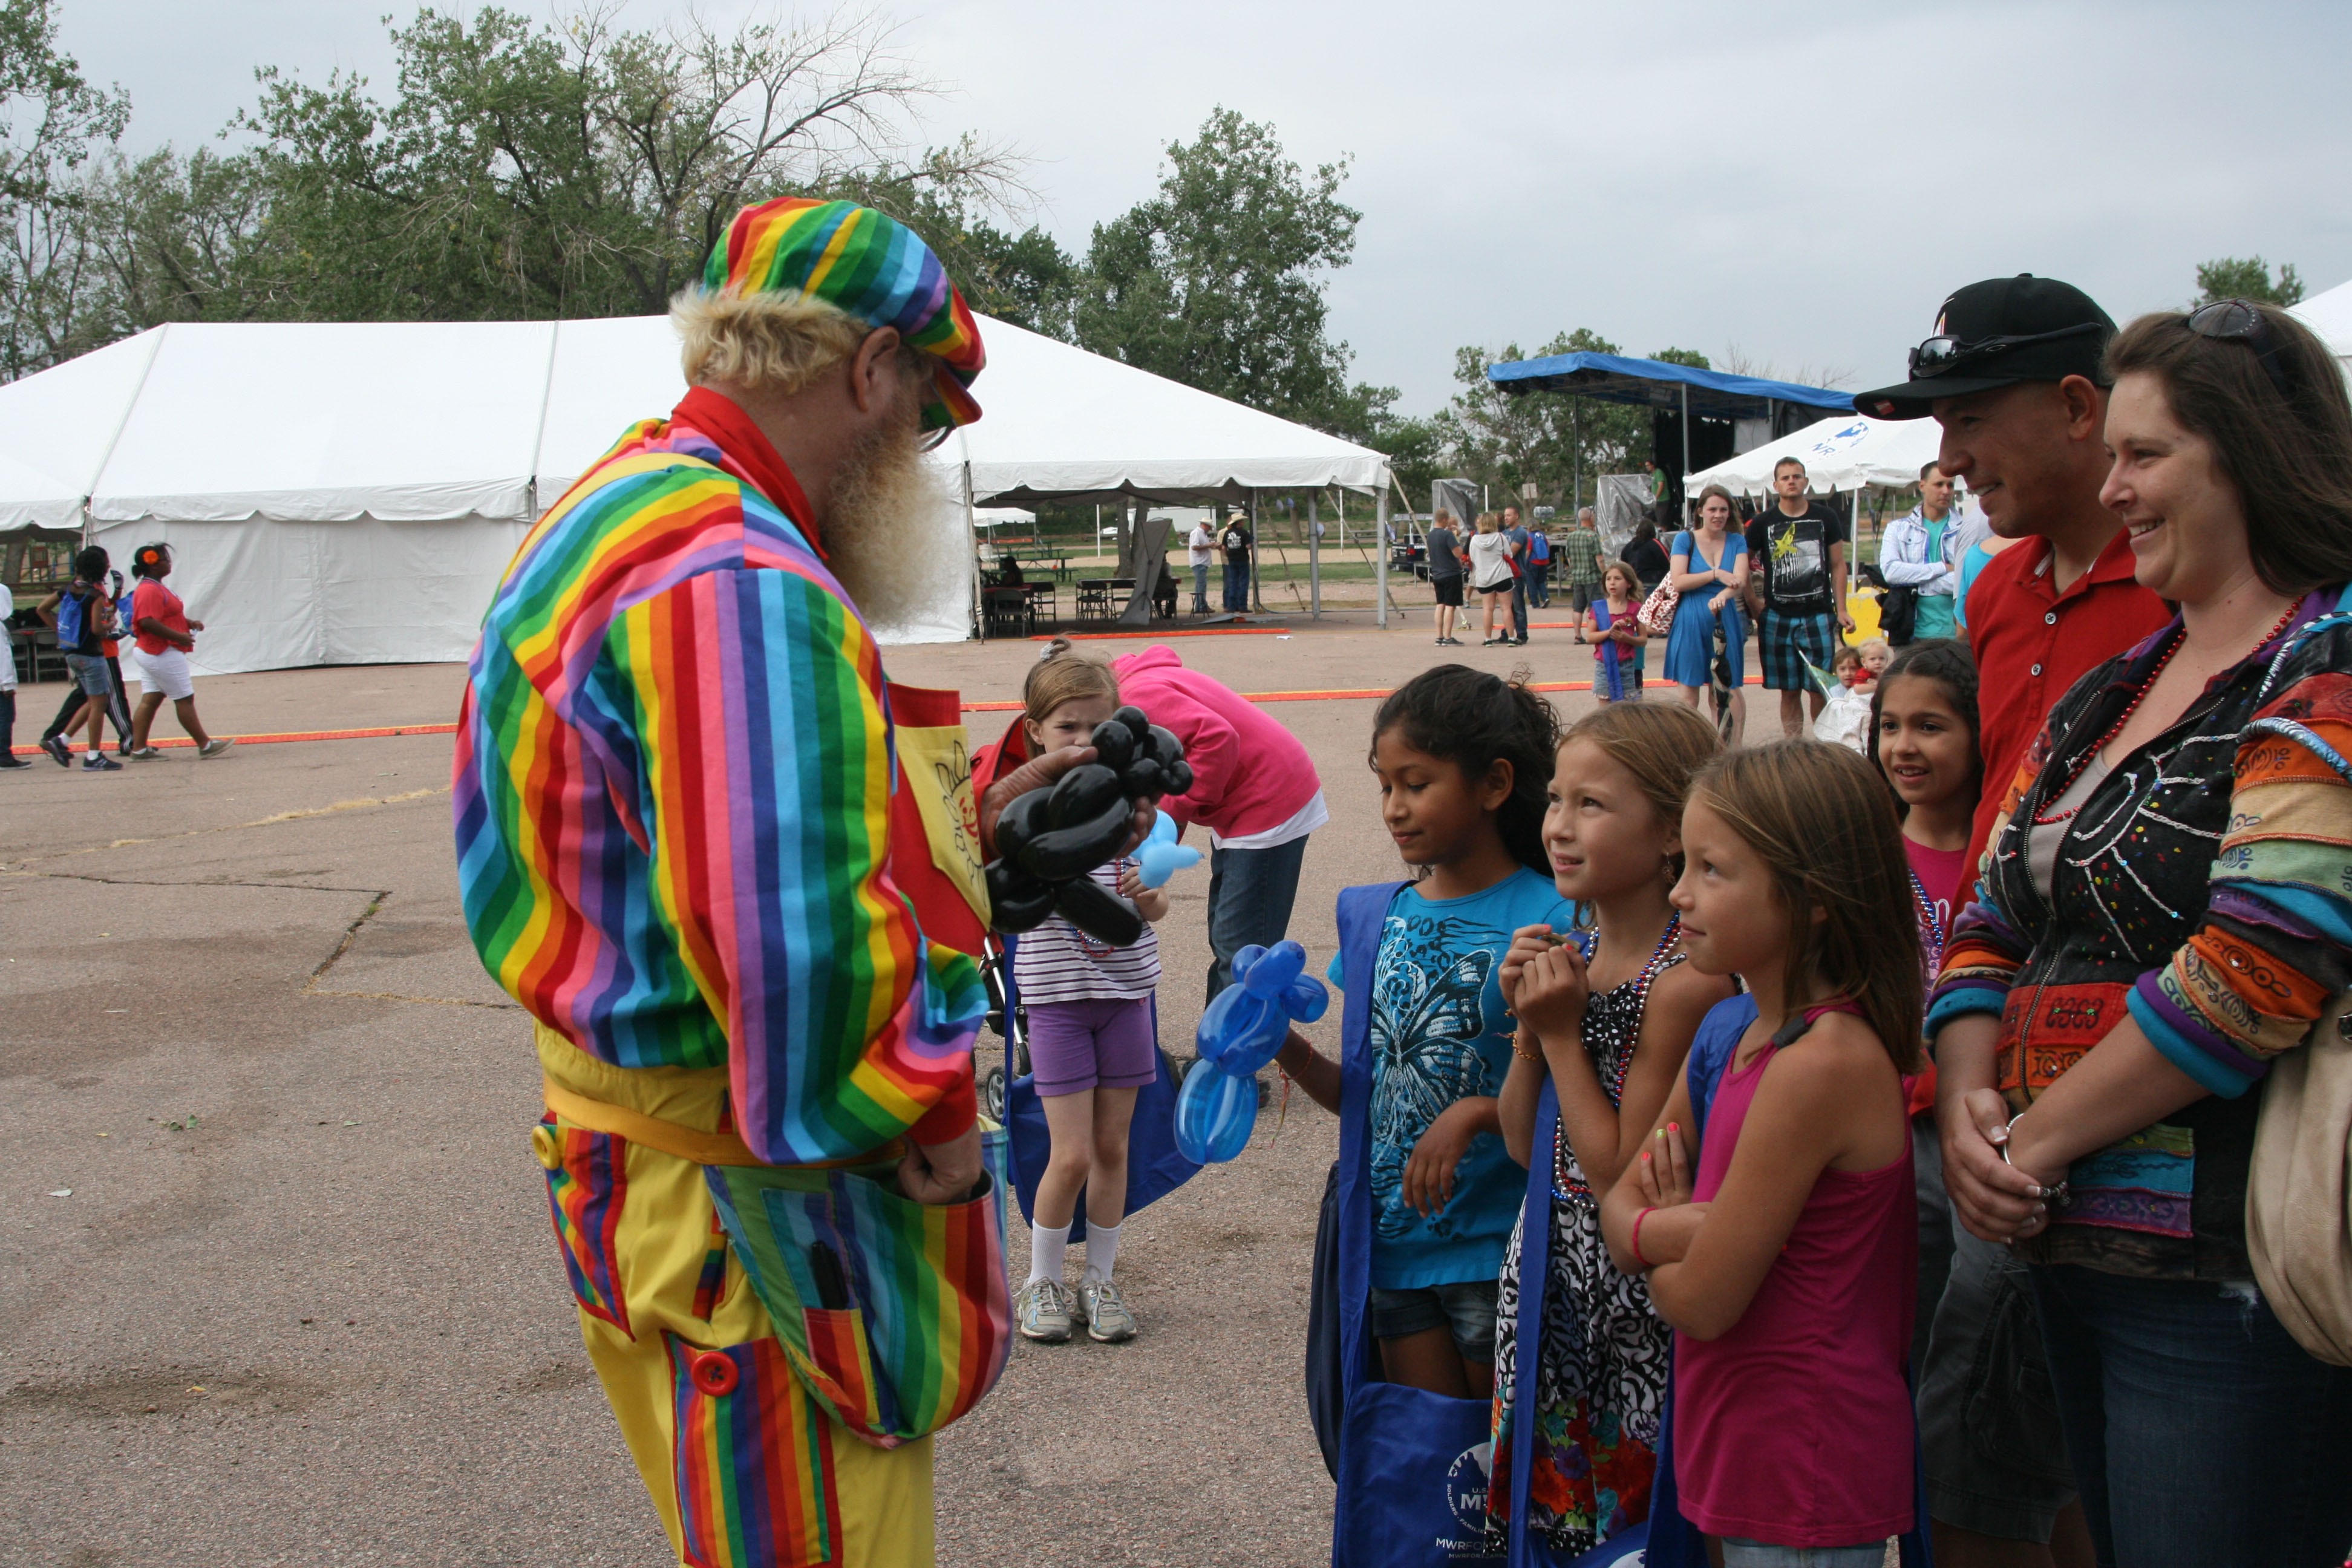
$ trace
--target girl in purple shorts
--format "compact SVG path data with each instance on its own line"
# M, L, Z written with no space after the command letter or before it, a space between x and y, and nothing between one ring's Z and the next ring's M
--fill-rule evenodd
M1031 1270L1013 1304L1019 1331L1034 1342L1062 1342L1072 1333L1074 1311L1098 1342L1132 1338L1137 1325L1112 1280L1127 1190L1129 1127L1138 1091L1155 1079L1158 1055L1151 1000L1160 973L1156 935L1149 924L1133 946L1111 947L1055 915L1018 940L1013 973L1027 1017L1030 1059L1050 1132L1051 1156L1034 1194ZM1024 731L1031 755L1088 742L1089 735L1118 707L1117 679L1108 666L1057 649L1033 670L1024 689ZM1165 891L1142 888L1134 862L1121 858L1092 872L1094 879L1130 899L1148 922L1160 921L1169 910ZM1065 1258L1081 1188L1087 1193L1086 1268L1075 1293L1062 1282Z

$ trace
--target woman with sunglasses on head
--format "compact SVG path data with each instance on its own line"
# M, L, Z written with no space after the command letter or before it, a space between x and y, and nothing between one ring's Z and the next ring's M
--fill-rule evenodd
M2253 1280L2243 1213L2263 1079L2274 1059L2304 1047L2335 995L2352 982L2352 630L2345 588L2352 574L2352 404L2328 350L2284 312L2233 300L2140 319L2110 344L2105 501L2127 527L2138 582L2179 608L2169 625L2077 682L2053 709L1992 838L1976 902L1956 921L1927 1022L1939 1066L1997 1064L2000 1089L1969 1094L1968 1114L2004 1152L2006 1190L1958 1206L1963 1225L2029 1263L2074 1475L2103 1568L2340 1565L2352 1543L2352 1370L2319 1362L2288 1333Z

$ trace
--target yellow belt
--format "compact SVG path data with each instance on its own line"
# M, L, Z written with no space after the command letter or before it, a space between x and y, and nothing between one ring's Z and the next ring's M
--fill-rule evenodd
M592 1131L611 1134L703 1166L761 1166L771 1163L757 1157L736 1132L697 1130L604 1101L590 1099L551 1081L542 1081L546 1109L567 1122ZM842 1159L795 1163L795 1168L827 1169L868 1165L900 1160L905 1152L903 1140L895 1139L870 1152Z
M759 1158L735 1131L698 1127L618 1101L624 1096L708 1121L723 1120L725 1069L621 1069L586 1056L542 1024L534 1032L543 1071L544 1107L562 1121L589 1131L614 1135L698 1164L715 1166L762 1166L771 1163ZM844 1159L797 1163L802 1168L830 1169L898 1161L905 1152L904 1140L894 1139L874 1151Z

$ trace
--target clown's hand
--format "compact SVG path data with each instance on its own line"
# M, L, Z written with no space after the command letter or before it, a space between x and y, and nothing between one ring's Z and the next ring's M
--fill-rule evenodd
M983 795L979 811L982 861L996 859L995 826L1008 804L1029 791L1052 784L1069 771L1097 760L1096 747L1066 747L1031 759L991 786ZM1134 802L1129 831L1116 854L1126 855L1141 843L1157 818L1157 801L1142 799Z

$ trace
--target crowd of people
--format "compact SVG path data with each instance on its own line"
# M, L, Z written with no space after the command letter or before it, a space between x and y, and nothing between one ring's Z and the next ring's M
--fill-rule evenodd
M152 725L166 699L202 760L215 759L235 745L234 738L210 736L198 717L188 658L205 623L188 618L184 603L165 583L173 567L171 548L161 542L140 545L134 552L129 585L102 546L86 546L73 557L73 580L32 606L39 620L55 637L68 677L67 696L38 740L39 749L62 768L74 767L74 739L83 737L80 769L87 773L120 772L123 760L159 761L167 753L152 742ZM28 768L32 763L13 754L17 680L13 652L0 662L0 768ZM129 641L142 695L133 710L121 658L122 642ZM9 625L16 615L14 596L0 585L0 627ZM117 738L116 755L109 756L103 742L110 720Z
M1372 952L1341 955L1370 974L1371 1095L1351 1104L1339 1065L1295 1036L1281 1065L1335 1113L1369 1117L1371 1321L1384 1377L1451 1400L1492 1399L1486 1551L1559 1563L1641 1522L1653 1563L1692 1562L1696 1531L1723 1564L1877 1564L1890 1536L1920 1534L1945 1563L2340 1564L2352 1546L2352 1322L2272 1292L2283 1269L2343 1273L2343 1215L2260 1252L2246 1220L2266 1075L2306 1046L2352 978L2352 879L2340 864L2352 812L2352 405L2327 350L2284 312L2240 300L2115 325L2068 285L2021 277L1959 290L1903 384L1856 400L1866 413L1939 420L1944 451L1882 549L1890 584L1915 591L1906 647L1844 646L1843 526L1806 502L1800 465L1776 473L1776 504L1740 532L1719 490L1674 543L1667 673L1690 705L1610 703L1559 732L1538 698L1460 666L1429 671L1383 706L1371 743L1386 821L1408 868ZM1727 657L1734 703L1747 613L1790 739L1738 751L1690 710ZM1954 479L1980 497L1994 540L1970 569L1949 505ZM1406 976L1455 975L1479 1000L1435 1014ZM1350 1495L1342 1467L1340 1510L1404 1519L1391 1498ZM1806 711L1824 665L1840 682L1826 715ZM1797 737L1833 720L1860 747Z
M1847 532L1790 466L1745 529L1726 495L1702 494L1689 528L1604 558L1581 519L1539 552L1514 510L1432 529L1438 643L1455 647L1464 591L1480 594L1484 643L1518 645L1558 574L1605 700L1570 724L1518 678L1444 662L1384 699L1369 729L1370 781L1402 876L1340 895L1337 1053L1295 1030L1277 1063L1341 1124L1307 1321L1308 1413L1338 1478L1335 1563L1566 1562L1641 1527L1652 1566L1874 1568L1898 1535L1958 1563L2338 1565L2352 1548L2352 1328L2271 1283L2343 1234L2252 1235L2266 1077L2297 1064L2352 974L2352 402L2326 350L2284 312L2240 300L2116 326L2077 289L2026 277L1961 289L1870 415L1938 420L1941 458L1881 553L1912 620L1902 647L1844 647ZM978 331L935 255L893 220L847 203L785 200L744 209L679 304L689 393L633 433L533 528L487 617L457 744L455 814L467 919L488 968L533 1016L548 1110L532 1140L589 1352L679 1561L930 1562L930 1436L987 1394L1013 1338L1125 1340L1144 1327L1114 1278L1138 1100L1161 1074L1150 1019L1164 904L1134 872L1149 801L1095 890L1132 900L1147 935L1123 947L1048 921L999 971L1025 999L1048 1142L1023 1287L1007 1281L970 1070L995 953L982 878L1007 804L1088 763L1093 726L1128 702L1184 738L1196 782L1161 805L1211 835L1212 997L1246 949L1281 937L1326 798L1294 737L1162 647L1106 664L1049 644L1005 737L971 763L950 695L888 685L866 627L911 591L903 514L926 433L977 419ZM1695 710L1703 687L1736 715L1748 619L1785 737L1746 748ZM1683 700L1638 701L1650 635ZM1960 538L1945 479L1981 502L1992 540ZM1081 1205L1087 1267L1064 1279Z

